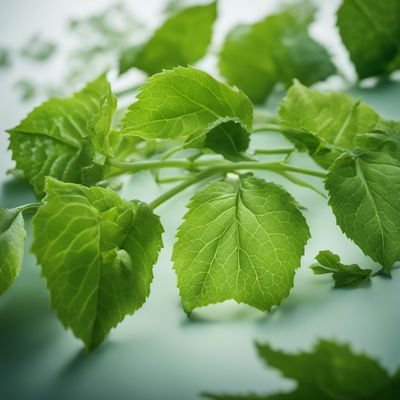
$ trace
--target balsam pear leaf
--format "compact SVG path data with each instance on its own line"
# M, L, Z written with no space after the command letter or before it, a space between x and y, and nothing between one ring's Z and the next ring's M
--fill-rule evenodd
M337 222L343 232L359 246L364 253L382 265L385 271L389 274L394 263L400 259L400 248L398 244L400 240L400 160L393 157L389 154L373 152L360 152L346 153L337 160L331 168L327 177L325 186L329 193L329 202L336 217Z
M371 108L362 102L342 93L336 92L321 92L306 87L299 82L295 81L282 102L279 111L279 118L283 133L290 140L300 149L307 149L317 162L324 167L329 167L343 151L354 147L356 135L371 131L376 127L380 120L379 115Z
M303 5L268 17L253 25L239 25L228 34L220 54L219 67L222 76L226 78L228 83L236 85L246 93L254 103L262 103L269 95L276 84L281 83L288 87L295 77L306 85L310 85L316 82L324 80L336 71L325 48L311 38L308 34L309 25L313 18L314 10Z
M292 354L273 349L269 344L256 344L260 358L268 366L278 369L284 377L297 381L297 387L291 392L266 395L222 395L207 393L203 394L204 397L215 400L308 400L312 399L325 400L347 399L358 400L396 400L399 393L400 375L397 373L392 376L380 365L378 361L364 354L354 353L348 345L320 339L310 352L303 352L296 354Z
M337 24L342 40L348 51L360 79L387 74L395 70L400 68L400 2L397 0L387 0L383 2L372 0L344 0L337 13Z
M346 265L341 263L339 256L327 250L323 251L320 251L316 257L317 263L310 265L315 274L319 275L324 274L331 274L335 282L335 287L356 287L361 286L370 280L372 272L370 269L363 269L355 264Z
M159 28L155 31L153 35L145 44L127 49L122 54L120 60L120 73L124 73L130 68L135 67L144 71L151 75L160 72L164 69L170 69L177 66L186 66L194 63L203 58L211 41L213 24L217 16L217 2L214 1L209 4L190 7L179 11L171 17Z
M185 311L190 314L195 308L231 299L248 304L261 310L266 311L278 304L287 296L292 286L295 272L310 234L305 220L291 196L279 186L251 176L245 176L237 179L228 179L213 182L197 192L188 205L189 209L179 230L173 252L174 268L177 274L182 303Z
M21 267L23 257L24 249L23 247L26 236L23 217L20 209L16 208L12 209L6 209L0 208L0 294L1 294L12 285L19 274Z
M78 183L86 181L81 175L81 169L92 165L92 161L88 159L88 154L94 155L96 149L105 150L107 155L111 151L108 145L106 128L115 109L115 102L111 93L110 85L103 74L97 79L89 84L81 91L68 98L53 98L36 108L16 127L8 131L10 135L10 145L17 168L21 170L39 196L44 195L44 182L46 176L51 176L64 181Z
M187 147L200 147L209 146L212 150L234 157L238 152L246 150L249 142L249 135L252 129L253 108L249 99L240 91L216 80L205 72L192 68L179 67L152 76L142 88L137 101L130 106L123 122L121 134L141 137L145 139L185 139Z
M42 268L42 275L46 278L51 297L51 304L65 327L70 327L75 335L82 340L89 349L97 347L104 339L108 332L120 322L127 314L131 314L141 307L148 296L153 275L152 271L162 245L161 235L163 230L158 218L145 203L139 201L125 202L113 191L97 187L89 188L81 185L61 182L47 177L44 204L33 218L33 231L34 235L32 250Z

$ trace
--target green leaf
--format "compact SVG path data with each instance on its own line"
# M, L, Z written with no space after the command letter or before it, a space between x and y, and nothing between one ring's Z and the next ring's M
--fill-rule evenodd
M400 194L400 161L387 154L371 152L352 154L345 154L337 160L331 169L326 180L326 186L330 196L329 202L336 217L337 222L345 234L357 244L365 254L381 264L388 274L394 263L400 259L400 204L399 200Z
M395 158L400 159L400 122L396 121L380 120L373 131L357 135L355 141L356 146L370 151L385 152L390 154Z
M12 285L19 274L21 267L24 249L23 247L26 236L23 217L20 208L8 209L0 208L0 294L1 294Z
M355 66L357 72L360 79L378 75L386 74L400 68L400 2L396 0L377 1L373 0L344 0L337 13L337 25L344 44L349 52L350 57Z
M117 99L113 94L110 87L106 94L102 97L99 110L98 112L90 122L89 127L91 131L92 141L94 149L102 154L113 157L115 157L114 150L118 142L119 136L118 132L111 129L114 115L117 109Z
M347 265L340 263L340 257L327 250L323 251L320 251L316 257L317 263L311 266L315 274L319 275L322 274L331 274L335 282L335 287L356 287L361 286L370 280L372 272L370 269L362 269L356 264Z
M130 68L135 67L144 71L151 75L160 72L164 69L170 69L179 65L184 66L194 63L199 60L204 56L211 41L213 24L217 16L217 2L215 1L207 5L194 6L180 11L170 18L159 28L154 33L146 44L125 50L122 54L120 60L120 73L124 73Z
M92 139L99 150L110 152L107 141L106 127L111 119L115 104L110 89L110 85L104 75L90 83L81 91L68 98L53 98L36 108L16 127L8 131L10 135L10 145L17 168L22 171L40 197L44 192L44 180L46 176L51 176L64 181L79 183L85 181L81 175L82 168L88 167L88 153L94 154L95 149L92 145ZM93 148L89 151L88 146Z
M252 126L253 109L250 100L240 91L216 80L206 73L192 68L179 67L172 70L157 74L148 79L138 96L138 100L130 106L123 121L122 134L141 137L145 139L185 139L187 147L201 147L206 146L221 153L233 156L238 152L246 150Z
M152 270L162 246L162 227L158 219L147 205L139 201L125 202L113 191L97 187L91 188L47 178L46 190L47 194L43 200L44 204L33 219L33 228L34 236L32 249L39 263L51 294L51 303L65 327L70 327L76 336L82 340L89 349L93 349L101 343L111 328L115 327L127 314L131 314L142 306L148 296L153 275Z
M174 246L173 259L184 309L188 314L195 308L231 299L248 304L264 311L281 302L288 294L293 284L295 270L299 265L309 233L305 220L291 196L279 186L251 176L212 182L197 193L188 205L189 210L185 216L185 220L179 229L178 240Z
M256 344L260 359L268 366L278 369L285 378L293 379L297 382L297 386L292 392L271 394L262 396L253 394L249 395L229 395L205 394L205 397L216 400L321 400L336 400L340 399L363 400L373 400L378 399L395 400L399 396L397 391L400 380L398 374L391 377L385 369L374 359L366 355L352 352L349 346L332 341L320 340L310 352L303 352L296 354L292 354L273 349L269 344Z
M328 167L346 149L354 148L356 135L367 132L374 129L380 120L379 115L367 105L345 94L337 92L321 92L310 89L295 81L280 106L279 113L280 122L284 135L300 149L307 149L313 157L321 166Z
M227 36L220 55L219 64L220 73L231 83L239 87L256 103L262 103L269 95L276 84L281 83L288 87L295 77L307 85L323 80L335 73L336 69L330 60L328 52L319 44L309 37L308 32L309 25L313 18L314 10L303 6L284 11L279 14L270 16L253 25L240 25L233 29Z

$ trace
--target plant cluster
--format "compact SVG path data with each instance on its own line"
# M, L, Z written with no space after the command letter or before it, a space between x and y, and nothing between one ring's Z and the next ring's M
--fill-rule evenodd
M336 70L327 50L309 36L308 29L315 12L304 6L286 9L253 25L236 27L226 38L219 56L220 72L228 83L223 83L204 71L188 66L204 56L209 45L217 12L217 2L177 11L143 45L124 51L120 63L120 72L136 67L150 74L121 120L117 112L117 100L105 75L100 76L71 97L51 99L34 109L14 128L9 130L10 149L17 168L30 183L38 197L39 202L0 210L0 292L4 292L15 280L20 270L25 236L23 215L32 212L33 240L32 247L51 295L51 304L64 326L69 328L90 349L96 348L122 319L142 306L149 294L153 268L162 247L162 225L154 210L189 186L206 182L190 200L174 246L173 260L183 307L187 315L199 307L232 299L266 311L279 304L288 295L310 232L298 203L283 187L252 175L257 170L271 171L299 185L316 190L309 181L299 176L319 178L324 181L331 206L341 230L366 254L382 266L381 273L389 276L394 263L400 260L400 122L386 120L366 104L343 93L316 91L306 86L331 76ZM394 0L381 3L370 0L359 2L345 0L337 13L339 30L360 77L389 73L400 67L399 38L400 3ZM179 171L178 184L148 204L135 200L123 200L112 185L118 177L147 170L157 173L166 167ZM336 256L326 250L318 256L319 264L312 267L316 273L332 273L338 286L355 286L369 279L373 273L354 265L344 266ZM277 83L290 87L275 117L256 114L253 104L264 102ZM248 151L252 134L281 133L292 145L284 149L266 148ZM316 162L313 169L293 164L291 154L304 151ZM379 29L364 34L372 15ZM282 154L281 161L268 161L265 156Z

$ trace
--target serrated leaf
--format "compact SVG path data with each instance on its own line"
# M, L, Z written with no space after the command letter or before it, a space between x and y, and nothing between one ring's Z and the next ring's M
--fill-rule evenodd
M323 251L320 251L316 258L318 262L310 266L316 275L324 274L331 274L335 282L335 287L356 287L361 286L370 280L372 272L370 269L363 269L355 264L346 265L341 263L339 256L327 250Z
M400 241L400 160L392 157L388 154L371 152L352 154L348 153L339 158L332 167L326 180L326 187L329 193L329 202L336 217L337 222L345 234L357 244L365 254L381 264L386 272L389 273L394 263L400 259L400 249L398 245Z
M273 349L269 344L256 344L259 356L266 365L277 369L285 377L297 381L297 387L290 392L265 395L229 395L205 394L204 397L216 400L334 400L342 399L361 400L396 400L398 396L398 391L400 380L398 374L392 376L374 359L364 354L354 353L348 345L325 340L320 340L310 352L302 352L294 354Z
M111 328L115 327L127 314L131 314L142 306L148 296L153 275L152 270L162 246L162 227L158 218L145 203L138 201L127 202L123 200L113 191L100 188L88 188L81 185L61 182L47 177L46 193L44 204L33 219L33 228L34 236L32 249L40 265L51 295L51 303L65 327L70 327L76 336L82 340L89 349L93 349L101 343Z
M39 196L44 195L44 181L46 176L51 176L64 181L77 183L86 181L81 177L81 169L88 166L88 146L92 147L92 140L95 136L96 147L104 149L106 141L105 129L116 106L110 99L110 86L104 75L90 83L81 91L68 98L53 98L36 108L16 127L8 131L10 135L10 147L18 169L22 170L25 176L29 181ZM94 154L94 147L89 153ZM90 139L88 144L86 137Z
M400 45L399 41L400 33L400 4L398 0L374 1L376 0L344 0L337 13L337 24L342 40L348 51L360 79L389 73L400 68Z
M157 74L148 79L138 96L138 101L131 105L123 121L122 134L141 137L145 139L153 139L178 138L186 140L187 147L201 147L207 144L213 150L233 156L236 151L240 152L247 148L249 132L251 132L253 111L251 102L243 93L227 85L216 80L205 72L191 68L178 67L172 70Z
M186 66L194 63L199 60L204 56L211 41L212 35L212 28L217 15L217 3L214 1L207 5L201 5L188 8L181 10L167 20L161 27L156 30L151 38L145 44L128 49L123 52L120 59L120 73L125 73L129 68L136 67L146 72L150 75L160 72L164 69L169 69L178 66Z
M239 25L228 34L220 54L219 67L221 73L229 83L239 87L256 103L262 103L268 96L276 84L281 83L288 87L295 77L307 85L323 80L335 73L336 69L330 60L328 52L308 35L308 27L313 18L313 10L303 6L290 9L275 15L270 16L253 25Z
M1 294L12 285L19 274L21 267L24 250L23 246L26 236L23 217L20 209L16 208L12 209L6 209L0 208L0 294Z
M247 176L236 179L228 179L213 182L202 189L194 196L188 206L189 210L179 230L173 252L173 259L184 310L189 313L195 308L231 299L248 304L264 311L281 302L288 294L293 284L295 270L299 265L309 234L307 224L290 195L280 187L251 176Z
M280 123L284 134L290 140L300 149L307 149L316 161L324 167L328 167L344 150L354 147L356 135L367 132L374 129L380 121L379 115L367 105L345 94L337 92L322 92L310 89L295 81L280 105L279 114Z

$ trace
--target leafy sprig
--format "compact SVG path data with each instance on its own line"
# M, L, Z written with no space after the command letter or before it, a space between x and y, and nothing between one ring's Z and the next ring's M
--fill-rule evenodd
M169 19L141 49L135 49L131 64L151 74L121 120L117 111L117 100L104 74L71 97L51 99L35 109L17 126L10 130L10 146L16 166L33 186L40 202L0 211L0 292L6 290L17 277L21 264L24 239L23 213L34 211L32 250L40 264L50 292L52 304L64 326L71 328L90 350L99 345L110 330L126 316L140 308L149 294L153 268L162 245L162 227L153 210L190 186L207 182L191 199L174 247L173 260L184 310L189 314L198 307L231 299L266 311L279 304L288 295L310 232L299 205L283 187L254 176L254 172L261 170L271 171L298 185L327 195L301 176L324 180L330 204L342 231L360 247L363 252L381 265L384 273L389 276L394 263L399 260L400 220L399 196L400 142L400 122L386 120L362 102L341 93L318 92L295 81L282 102L277 116L260 117L254 112L252 102L261 102L278 82L289 85L295 77L308 84L324 79L335 71L326 51L307 34L314 13L308 10L299 20L291 9L228 35L220 59L221 73L245 91L219 81L204 71L184 66L158 72L163 69L196 61L203 56L210 41L217 3L181 10ZM160 182L159 170L176 169L180 175L169 179L181 182L148 204L135 200L124 200L111 188L120 176L150 170ZM343 265L335 255L326 252L317 272L332 272L338 284L358 283L369 278L370 272ZM277 131L293 143L293 147L248 150L253 134L266 134ZM196 48L185 42L194 32L190 17L207 19ZM240 55L251 43L263 50L278 43L277 52L265 52L257 61ZM306 151L318 165L313 169L293 164L291 154ZM264 159L271 155L283 155L279 161ZM182 26L188 35L176 34ZM179 54L167 50L180 49Z

